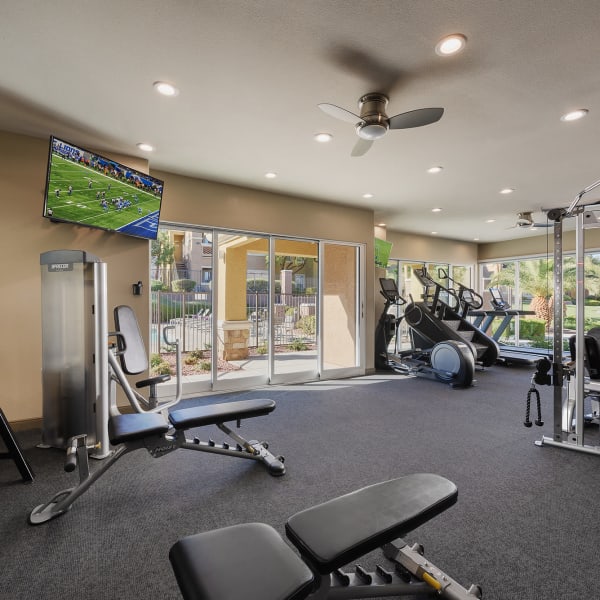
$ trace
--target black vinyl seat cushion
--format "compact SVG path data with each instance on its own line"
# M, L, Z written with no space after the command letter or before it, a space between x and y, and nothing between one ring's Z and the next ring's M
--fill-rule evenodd
M181 539L172 546L169 557L184 600L303 600L311 592L314 576L310 570L271 526L259 523L248 523L197 534Z
M169 430L169 425L161 415L156 413L133 413L131 414L122 414L111 417L108 425L109 437L111 444L116 445L130 441L138 440L153 435L162 435Z
M169 414L169 419L175 429L180 430L233 421L267 415L275 409L276 405L274 401L269 399L250 399L240 401L221 403L175 410Z
M458 493L455 484L440 476L433 474L412 474L400 478L368 486L295 514L286 522L286 535L315 570L322 574L327 574L394 540L403 536L456 503Z

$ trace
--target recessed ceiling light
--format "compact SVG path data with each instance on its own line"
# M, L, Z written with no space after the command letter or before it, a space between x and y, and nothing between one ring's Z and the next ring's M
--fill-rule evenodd
M441 56L446 56L454 54L462 50L466 44L466 37L461 34L452 34L441 39L438 43L435 48L436 53Z
M427 172L433 174L441 172L443 169L443 167L441 166L434 166L427 169Z
M579 109L567 113L562 115L560 118L561 121L566 121L566 122L578 120L582 118L587 115L589 111L586 109Z
M473 241L479 241L479 239L480 238L477 237L473 238Z
M156 91L162 95L166 96L173 97L178 95L179 91L175 86L167 82L160 81L156 81L153 85Z
M277 174L273 172L269 172L265 173L264 177L268 179L273 179L277 177Z
M138 143L137 146L139 149L145 152L152 152L154 149L155 148L151 145L147 143Z
M442 208L436 207L438 208L434 208L433 207L432 212L441 212L442 210Z
M484 222L488 223L492 223L496 221L495 219L489 219Z
M437 231L433 231L432 230L431 235L437 235L438 233Z
M372 193L365 193L361 196L364 197L362 198L369 199L374 197Z
M315 134L314 138L316 142L322 143L326 143L332 140L333 136L331 134L327 133L317 133L319 134Z
M386 227L386 223L378 223L377 226L382 227Z
M502 194L510 194L514 192L515 191L514 188L502 188L499 193Z

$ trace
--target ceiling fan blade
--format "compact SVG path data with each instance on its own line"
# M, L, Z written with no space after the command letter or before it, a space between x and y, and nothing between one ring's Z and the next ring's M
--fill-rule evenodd
M351 157L357 157L362 156L370 149L373 144L374 140L370 140L359 138L354 147L351 153Z
M361 118L357 115L347 110L332 104L326 103L322 103L317 105L322 111L331 116L338 119L354 124L361 122Z
M438 121L442 116L444 112L444 108L423 108L399 114L389 118L389 129L403 129L424 126Z

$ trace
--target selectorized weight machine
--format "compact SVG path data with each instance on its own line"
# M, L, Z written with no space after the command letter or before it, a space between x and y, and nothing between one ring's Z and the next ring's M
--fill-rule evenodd
M175 348L177 356L177 393L174 399L158 402L155 386L170 379L170 375L161 375L137 381L134 390L127 376L143 374L148 368L148 357L134 312L128 305L114 308L115 331L108 332L106 326L106 264L79 251L61 251L42 256L43 275L84 272L84 276L51 278L49 285L51 293L43 294L43 301L53 297L57 300L73 297L81 299L88 297L86 293L78 294L76 287L93 290L91 306L84 302L83 314L90 314L97 325L78 332L76 324L69 323L69 310L62 309L62 319L49 324L52 334L49 344L58 348L66 347L67 356L52 355L45 346L44 401L44 421L49 420L51 436L46 436L43 442L53 441L55 446L66 448L65 471L71 472L78 468L79 483L54 495L49 501L34 508L29 515L30 524L37 525L64 514L81 495L127 452L145 448L155 459L181 448L254 460L263 464L271 475L280 476L285 473L284 458L270 453L267 442L246 439L228 425L233 422L239 428L242 420L268 415L275 409L275 402L269 399L252 399L173 409L181 399L181 374L178 341L168 339L170 328L165 328L165 342ZM201 441L198 437L188 438L188 430L213 425L230 438L230 442ZM76 346L81 341L84 350L92 348L90 364L95 377L91 377L85 362L87 354L82 357L73 349L68 347L70 341ZM134 412L122 413L117 404L117 386L122 389ZM89 456L103 459L99 467L91 471L89 465ZM147 398L136 390L149 387L150 392ZM85 264L93 264L87 278ZM75 352L77 360L71 366L70 358ZM73 421L72 413L83 418Z

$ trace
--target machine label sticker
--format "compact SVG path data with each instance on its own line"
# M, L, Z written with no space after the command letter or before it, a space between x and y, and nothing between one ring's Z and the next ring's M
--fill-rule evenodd
M57 272L72 271L73 269L73 264L71 263L56 263L54 264L49 264L48 269L49 272Z

